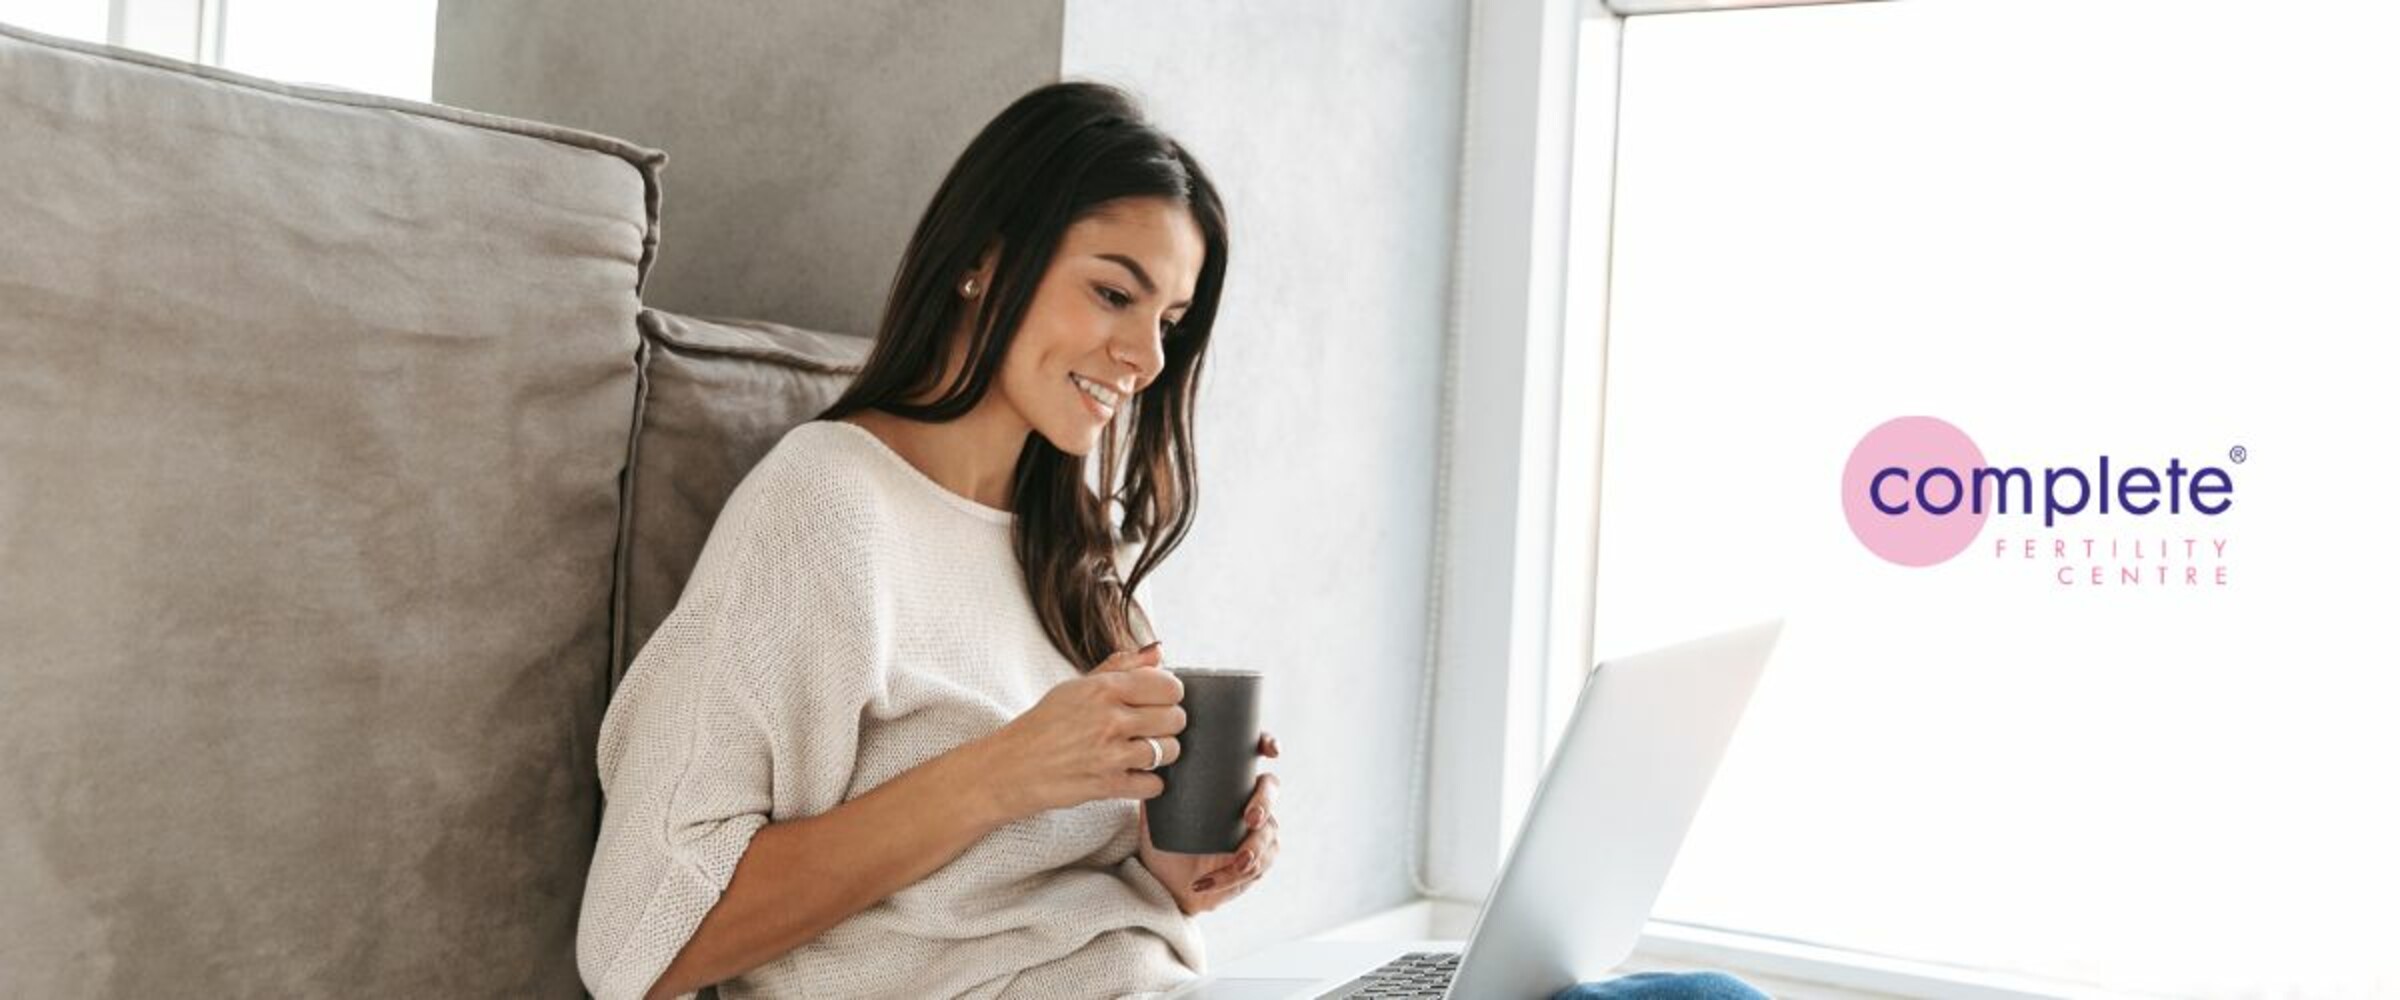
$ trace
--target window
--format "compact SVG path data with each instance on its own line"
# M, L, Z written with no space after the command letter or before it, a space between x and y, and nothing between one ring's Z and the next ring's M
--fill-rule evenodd
M319 83L423 101L431 98L437 0L345 0L339 4L315 0L226 0L225 66L238 71L290 82Z
M438 0L346 0L337 4L296 0L0 0L0 21L41 32L126 47L285 82L331 86L423 101L430 100Z
M2400 996L2400 791L2400 674L2387 628L2400 540L2382 526L2400 485L2383 443L2400 421L2389 343L2400 334L2400 130L2395 130L2400 12L2382 4L1929 0L1629 18L1623 40L1594 630L1603 658L1779 613L1789 624L1659 903L1656 918L1905 957L2176 996ZM1989 459L2040 466L2122 459L2240 462L2237 506L2212 524L2089 517L2069 529L1998 517L1950 563L1913 569L1878 560L1848 530L1837 494L1844 461L1867 429L1910 413L1936 415L1970 432ZM2190 535L2227 550L2165 560L2200 565L2205 583L2124 581ZM2050 541L2088 538L2151 550L2050 559Z
M0 0L0 21L44 33L93 41L106 41L109 22L109 5L103 0Z

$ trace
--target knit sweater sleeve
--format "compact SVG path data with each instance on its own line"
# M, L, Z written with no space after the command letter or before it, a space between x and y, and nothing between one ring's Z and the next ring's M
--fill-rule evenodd
M597 756L606 805L581 908L576 952L584 984L600 999L643 996L681 950L726 886L752 835L772 819L779 799L800 814L816 814L839 804L856 764L859 713L878 685L870 525L845 498L843 482L807 475L780 449L769 454L728 498L679 601L632 663L603 720Z

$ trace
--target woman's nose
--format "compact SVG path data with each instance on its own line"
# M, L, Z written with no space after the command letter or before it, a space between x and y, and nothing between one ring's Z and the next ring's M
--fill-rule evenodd
M1122 337L1112 348L1112 356L1136 375L1137 385L1146 385L1158 376L1164 365L1164 354L1161 336L1153 327L1147 336L1137 335Z

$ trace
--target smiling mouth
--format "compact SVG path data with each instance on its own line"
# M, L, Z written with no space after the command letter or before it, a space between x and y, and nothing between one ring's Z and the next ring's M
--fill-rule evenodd
M1120 397L1116 391L1070 372L1069 379L1086 397L1092 399L1104 409L1112 413L1120 401Z

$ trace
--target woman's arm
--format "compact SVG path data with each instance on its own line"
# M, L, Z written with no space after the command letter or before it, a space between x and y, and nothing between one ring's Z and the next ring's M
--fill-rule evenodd
M1118 653L1089 674L1055 685L1036 706L994 732L910 769L862 795L815 815L766 824L753 833L721 895L647 993L650 998L679 996L754 968L810 941L837 924L935 872L992 831L1019 818L1100 798L1148 799L1160 793L1160 780L1146 769L1151 753L1142 737L1156 738L1167 763L1180 756L1181 686L1172 675L1157 669L1156 651Z
M1011 818L977 760L983 745L972 743L937 757L825 813L768 824L756 831L719 900L649 992L650 997L675 997L754 968L811 940L843 920L931 874Z

